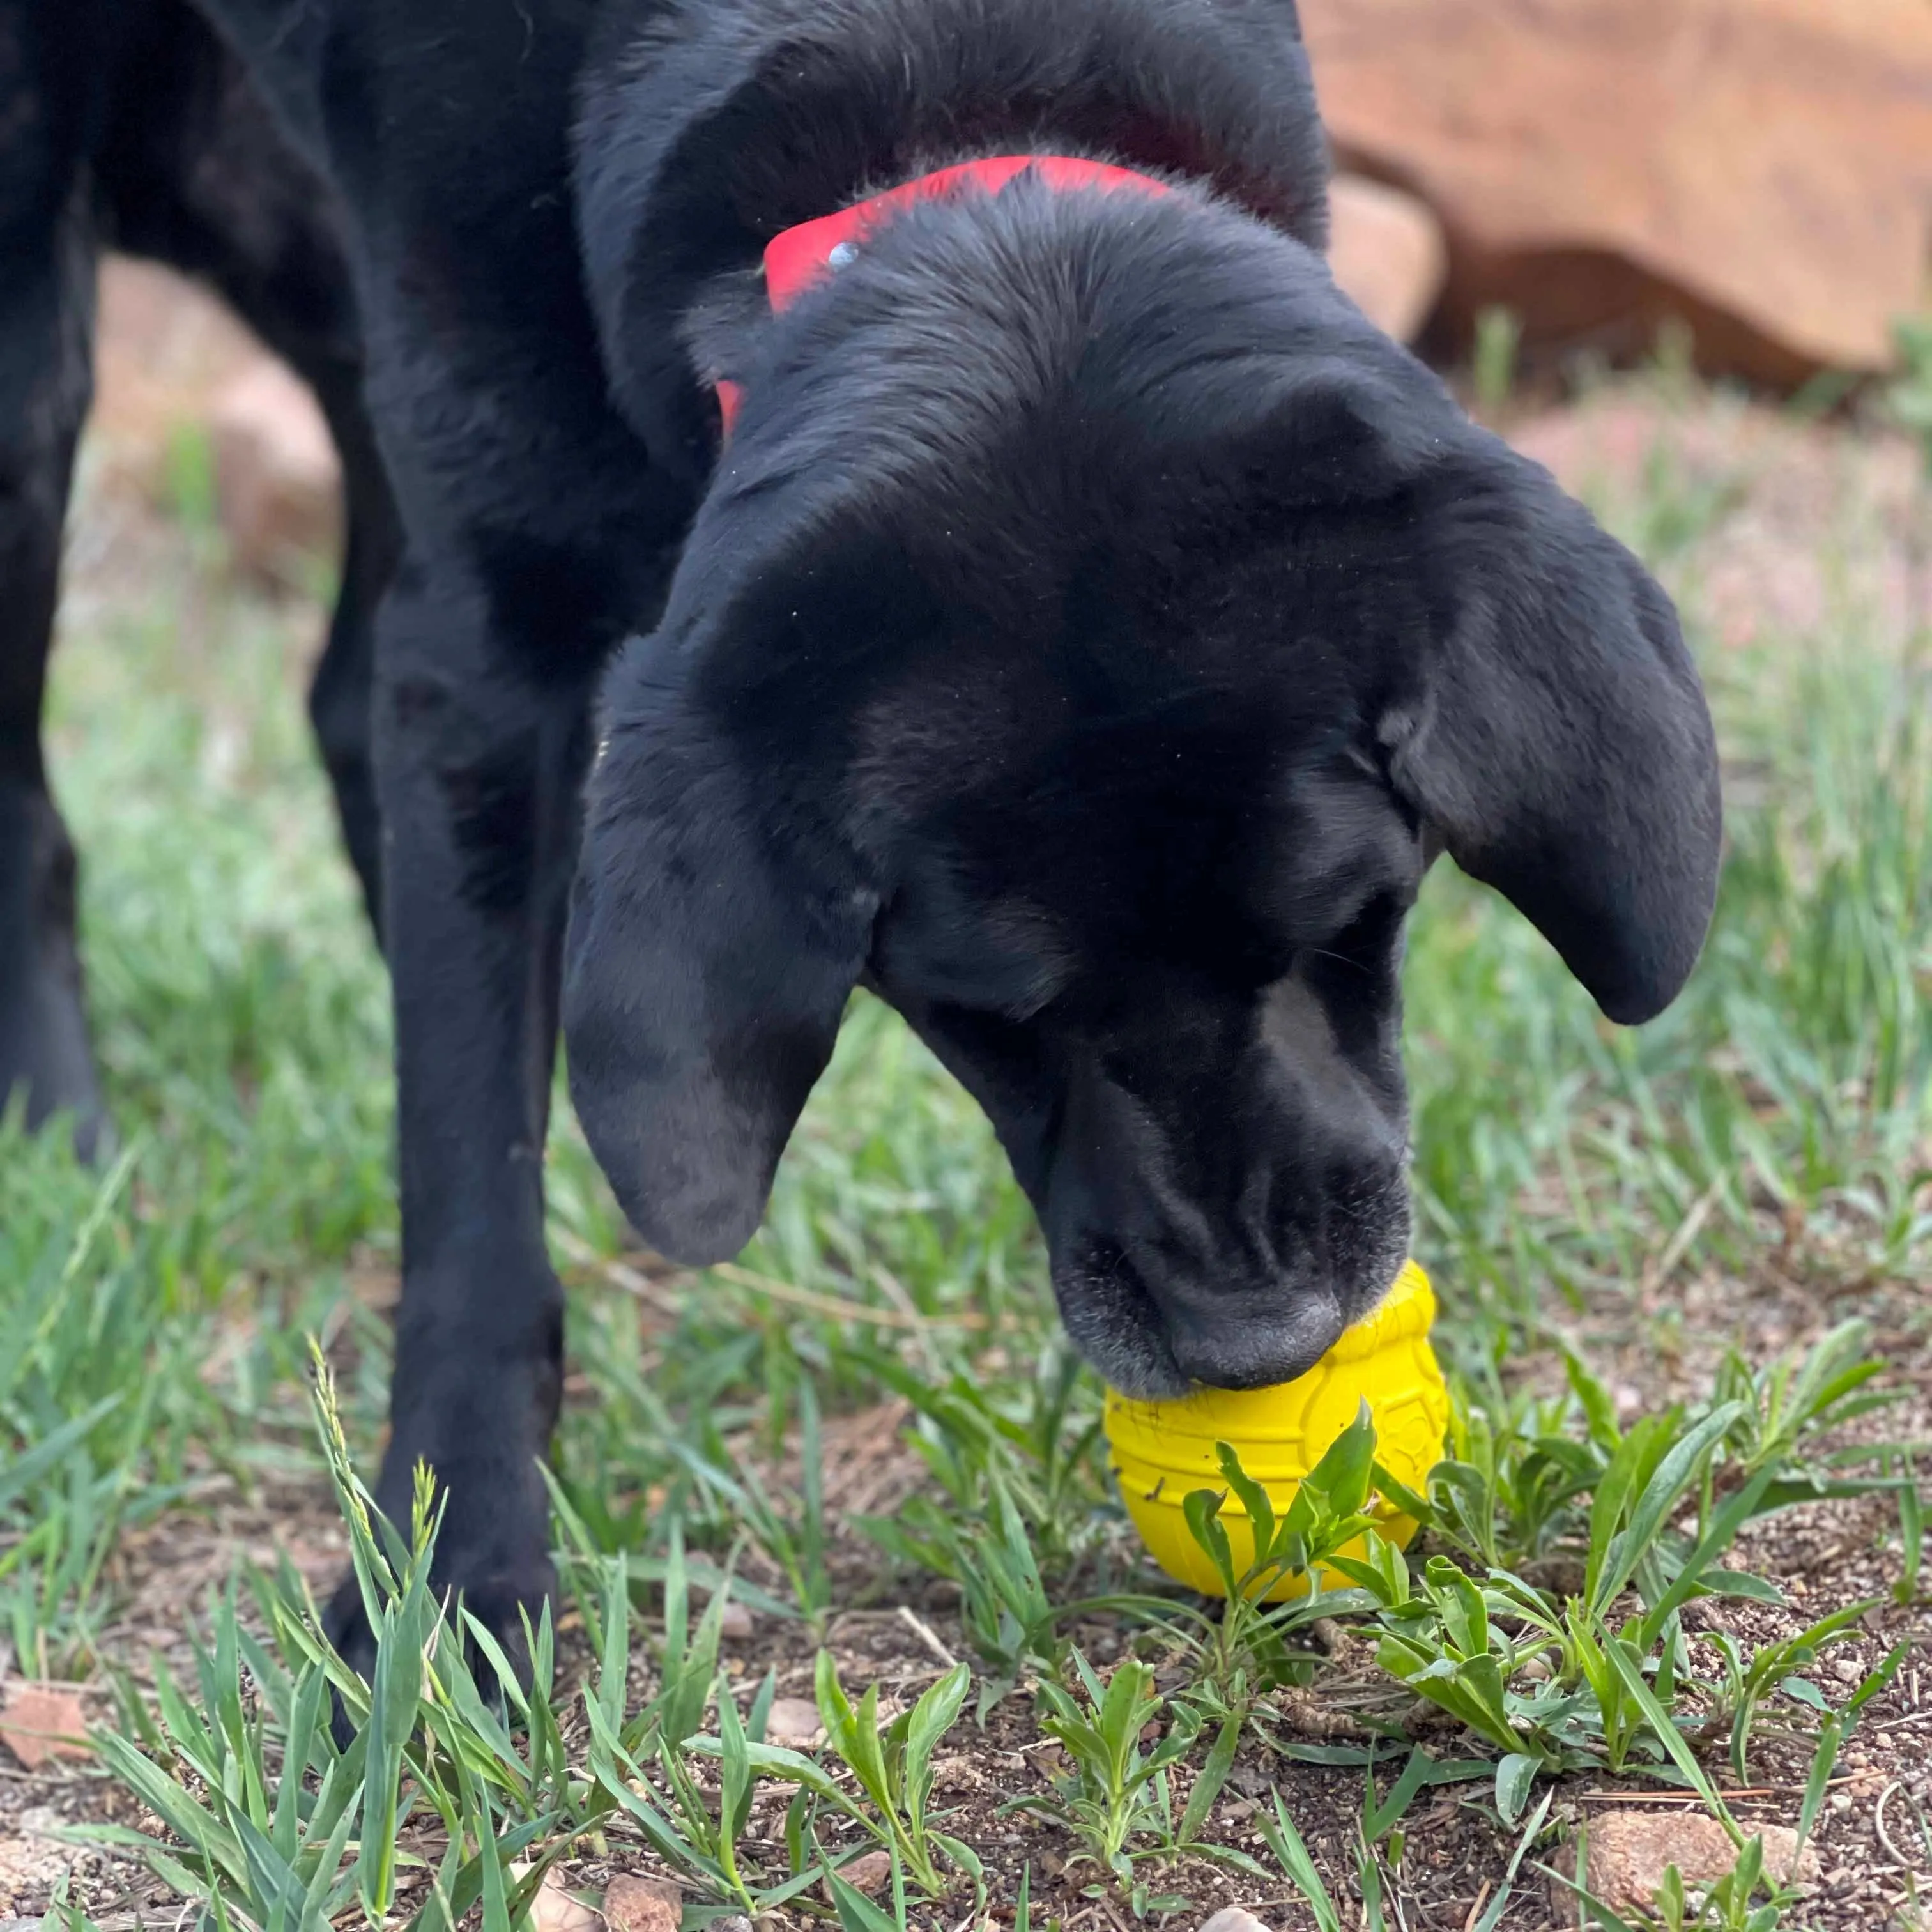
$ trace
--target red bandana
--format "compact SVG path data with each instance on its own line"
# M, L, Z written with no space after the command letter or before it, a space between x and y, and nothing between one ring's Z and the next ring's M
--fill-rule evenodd
M808 288L832 273L848 258L836 251L856 246L890 215L920 200L941 198L968 185L995 195L1018 174L1033 170L1056 193L1090 188L1160 195L1170 192L1166 183L1132 170L1076 158L1022 154L995 157L961 164L920 177L859 203L782 231L768 244L763 257L768 298L774 313L782 313ZM729 436L742 400L742 385L722 379L716 384L724 434Z

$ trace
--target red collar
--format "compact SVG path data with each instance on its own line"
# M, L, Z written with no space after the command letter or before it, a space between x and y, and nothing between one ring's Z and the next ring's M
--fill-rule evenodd
M837 271L835 252L849 244L855 248L890 216L919 201L946 197L968 186L996 195L1018 175L1032 171L1055 193L1090 188L1162 195L1171 192L1167 184L1134 170L1077 158L1050 154L998 156L956 164L922 176L850 206L786 230L773 238L764 252L764 266L768 299L774 313L782 313L807 289ZM724 435L731 433L742 398L742 385L722 378L716 384Z

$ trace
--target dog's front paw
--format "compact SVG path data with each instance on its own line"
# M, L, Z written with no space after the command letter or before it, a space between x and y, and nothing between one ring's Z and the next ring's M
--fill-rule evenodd
M492 1556L478 1561L475 1552L459 1549L446 1558L440 1543L431 1569L432 1591L439 1600L452 1593L496 1640L523 1685L530 1680L530 1661L524 1619L535 1629L546 1602L554 1599L556 1579L544 1537L538 1537L523 1564L506 1568ZM352 1573L341 1581L323 1612L324 1632L333 1648L367 1682L371 1678L376 1659L376 1640L367 1616L358 1580ZM490 1689L490 1667L483 1667L484 1689Z
M453 1596L490 1634L524 1684L530 1680L530 1660L524 1620L534 1630L556 1587L549 1545L548 1498L537 1466L538 1445L524 1429L506 1431L507 1440L455 1449L422 1441L418 1432L398 1428L375 1493L384 1514L406 1537L417 1462L428 1462L434 1473L442 1514L430 1569L430 1588L439 1600ZM340 1584L324 1614L325 1633L338 1652L368 1682L373 1678L377 1646L353 1573ZM493 1668L466 1638L466 1649L486 1697L496 1688Z

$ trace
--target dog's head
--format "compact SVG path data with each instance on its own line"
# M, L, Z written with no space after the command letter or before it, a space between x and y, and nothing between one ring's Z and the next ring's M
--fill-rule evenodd
M574 1095L590 1140L637 1226L668 1255L698 1262L730 1254L755 1228L781 1152L860 981L895 1004L984 1105L1041 1217L1069 1332L1112 1382L1132 1391L1277 1382L1308 1366L1390 1284L1408 1240L1399 984L1403 920L1438 848L1532 919L1614 1020L1642 1021L1672 998L1696 958L1712 904L1720 824L1708 716L1669 603L1633 560L1535 468L1467 422L1431 374L1362 320L1303 246L1199 198L1052 197L1021 188L978 206L935 206L892 224L849 272L773 326L657 635L632 646L613 676L571 933L566 1011Z

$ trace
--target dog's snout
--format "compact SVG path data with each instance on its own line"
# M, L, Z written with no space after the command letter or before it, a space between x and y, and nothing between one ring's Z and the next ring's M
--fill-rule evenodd
M1216 1002L1179 982L1168 1005L1185 1022L1130 1033L1115 1049L1073 1057L1042 1217L1054 1258L1055 1286L1070 1334L1108 1379L1130 1394L1175 1394L1191 1384L1243 1390L1292 1381L1311 1370L1395 1280L1408 1249L1406 1102L1391 1047L1393 1013L1351 1031L1315 992L1297 984L1271 988L1260 1003Z
M1316 1288L1264 1309L1238 1304L1222 1309L1208 1304L1169 1315L1168 1335L1176 1366L1189 1381L1221 1389L1242 1390L1271 1386L1292 1380L1312 1369L1339 1340L1347 1321L1339 1300L1330 1291Z

